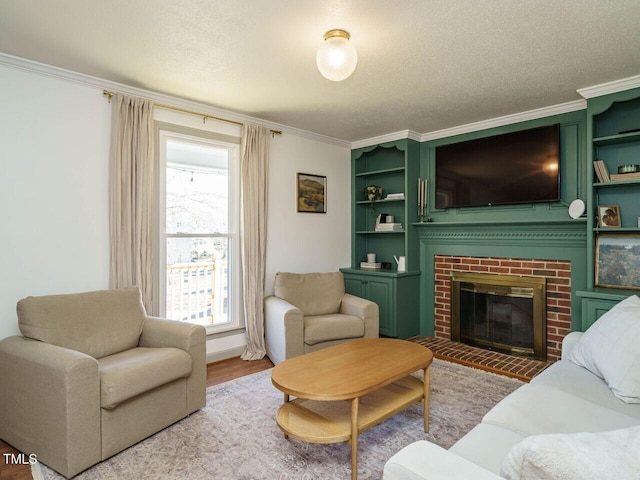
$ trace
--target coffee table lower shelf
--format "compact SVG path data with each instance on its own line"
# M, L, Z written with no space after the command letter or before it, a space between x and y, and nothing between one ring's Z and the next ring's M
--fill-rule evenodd
M322 401L297 398L283 404L277 415L277 422L282 431L287 435L305 442L326 444L348 442L352 440L352 400L336 401ZM359 398L357 417L358 434L369 429L424 398L424 384L419 378L409 376ZM429 426L425 424L425 432Z

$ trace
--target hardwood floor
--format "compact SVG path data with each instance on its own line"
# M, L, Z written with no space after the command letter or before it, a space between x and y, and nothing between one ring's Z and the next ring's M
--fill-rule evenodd
M252 361L245 361L236 356L235 358L228 359L213 363L207 365L207 376L206 383L207 387L228 381L237 378L271 368L273 364L266 356L262 360ZM14 464L16 459L20 462L21 458L19 452L0 439L0 480L32 480L31 470L30 465Z

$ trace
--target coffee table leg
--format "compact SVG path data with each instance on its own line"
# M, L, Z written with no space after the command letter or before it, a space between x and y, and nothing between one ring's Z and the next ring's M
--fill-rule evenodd
M352 474L351 476L352 480L357 480L357 461L358 439L358 419L359 399L355 397L352 401L351 410L351 454Z
M289 394L285 393L284 394L284 403L288 403L290 401L290 397ZM284 438L287 439L289 438L289 435L285 433L284 434Z
M429 431L429 408L430 386L430 371L428 365L424 370L424 378L423 382L424 390L424 399L423 397L424 403L424 430L427 434Z

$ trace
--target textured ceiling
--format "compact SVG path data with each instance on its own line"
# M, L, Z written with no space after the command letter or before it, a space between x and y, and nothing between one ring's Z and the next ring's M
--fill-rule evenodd
M0 52L109 80L194 101L276 123L349 141L354 141L403 130L425 133L581 99L576 89L640 75L640 0L355 0L349 1L327 0L113 0L0 0ZM326 30L340 27L350 32L359 55L359 66L350 78L337 84L324 79L315 68L315 53Z

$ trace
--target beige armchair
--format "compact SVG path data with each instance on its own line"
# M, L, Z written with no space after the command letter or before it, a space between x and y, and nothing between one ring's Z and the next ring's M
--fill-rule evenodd
M8 337L0 341L0 438L24 453L37 455L38 460L69 478L170 425L205 405L206 375L205 329L201 326L147 316L137 287L75 294L29 297L19 301L17 307L19 327L23 336Z
M359 338L377 338L379 334L379 312L377 303L345 293L344 278L342 272L296 274L279 272L275 276L274 295L266 297L264 302L265 316L265 335L267 354L273 363L277 364L286 359Z

